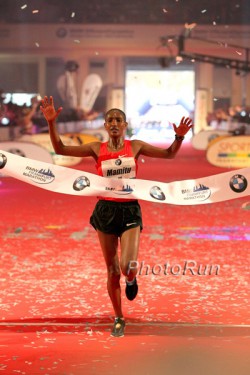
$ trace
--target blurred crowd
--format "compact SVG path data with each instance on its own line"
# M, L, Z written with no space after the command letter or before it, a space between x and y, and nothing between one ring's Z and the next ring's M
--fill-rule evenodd
M39 96L35 96L31 98L31 104L29 105L25 104L19 105L10 100L6 103L4 92L0 90L0 127L4 127L8 126L12 134L12 138L18 138L18 136L26 135L30 135L40 133L48 133L48 128L47 123L42 114L40 110L40 102L41 98ZM60 115L58 119L59 122L76 121L90 121L98 118L101 114L97 112L93 111L86 113L78 109L71 109L69 110L63 110Z
M242 124L250 124L250 107L245 107L237 105L238 106L234 106L227 108L229 109L220 108L216 109L213 113L208 113L207 118L207 124L210 126L215 127L219 127L221 123L226 121L229 122L236 122Z
M6 103L4 94L1 91L0 96L0 122L1 126L8 126L12 128L18 129L18 132L20 132L20 135L27 134L34 134L39 132L39 127L36 122L36 118L39 117L39 100L37 96L34 96L31 100L31 105L29 106L25 104L21 105L16 104L11 101Z
M14 104L11 100L6 103L4 93L0 89L0 126L8 126L10 130L13 130L13 138L27 134L29 135L48 132L48 126L40 110L40 97L36 96L31 98L31 103L28 107L27 103L23 105ZM222 129L236 132L243 134L250 134L250 107L238 106L226 108L219 108L207 115L207 125L214 129ZM58 120L59 122L76 121L89 121L94 120L103 115L103 113L92 111L88 113L85 113L79 109L70 109L72 110L62 111Z

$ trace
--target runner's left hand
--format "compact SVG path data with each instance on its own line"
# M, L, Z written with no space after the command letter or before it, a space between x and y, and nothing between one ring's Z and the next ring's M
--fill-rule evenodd
M178 127L174 124L173 125L174 130L177 135L180 136L185 136L188 131L193 127L192 119L188 117L182 117L182 118Z

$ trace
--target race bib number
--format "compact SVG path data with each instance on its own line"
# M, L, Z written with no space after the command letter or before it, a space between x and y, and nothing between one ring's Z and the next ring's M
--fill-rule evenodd
M103 174L104 177L117 178L135 178L136 176L136 167L135 162L133 157L123 157L125 158L119 157L121 158L107 160L101 162L101 166Z

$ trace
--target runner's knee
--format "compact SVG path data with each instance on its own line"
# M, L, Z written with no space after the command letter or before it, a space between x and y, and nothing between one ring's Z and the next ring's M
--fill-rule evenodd
M132 261L122 261L120 266L121 268L122 273L124 276L128 276L129 275L135 277L137 273L138 269L138 262L134 260L130 260Z
M107 267L108 278L114 280L119 280L121 275L120 274L120 270L118 265L111 265Z

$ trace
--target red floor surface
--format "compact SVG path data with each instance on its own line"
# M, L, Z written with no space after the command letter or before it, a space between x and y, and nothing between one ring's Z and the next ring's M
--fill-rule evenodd
M174 206L141 201L144 223L139 258L141 273L138 277L139 293L135 301L129 302L123 297L123 308L127 323L124 337L117 339L109 337L114 314L106 290L106 270L94 229L87 222L97 199L61 195L37 188L8 177L0 179L1 214L0 235L0 280L1 284L0 307L1 311L0 332L0 373L9 374L87 375L92 374L169 374L250 375L250 332L249 303L250 197L214 204L195 206ZM227 171L207 164L204 151L196 151L189 144L185 144L175 160L167 160L140 158L139 178L163 181L167 182L202 177ZM95 172L94 165L91 159L85 159L76 169ZM185 266L193 266L193 275L190 270L184 274Z

